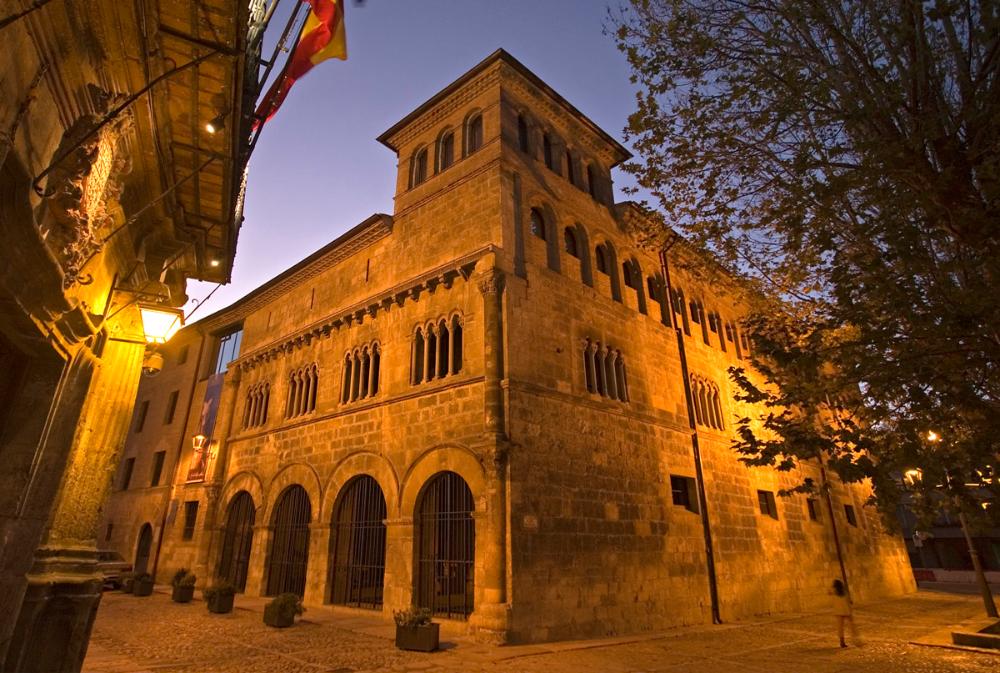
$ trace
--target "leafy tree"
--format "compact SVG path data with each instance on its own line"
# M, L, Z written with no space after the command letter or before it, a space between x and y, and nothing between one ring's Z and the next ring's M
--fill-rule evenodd
M1000 0L634 0L610 15L609 27L629 62L639 94L625 133L640 156L626 168L651 195L671 226L751 286L753 365L765 381L738 369L731 372L744 398L767 409L756 424L744 418L735 447L746 462L792 469L799 460L821 457L847 482L871 478L878 507L891 516L900 497L897 477L910 467L922 469L923 513L930 518L941 506L977 511L964 484L972 475L999 496L988 469L1000 456L1000 309L998 303L1000 199ZM928 442L928 430L937 431L942 441Z

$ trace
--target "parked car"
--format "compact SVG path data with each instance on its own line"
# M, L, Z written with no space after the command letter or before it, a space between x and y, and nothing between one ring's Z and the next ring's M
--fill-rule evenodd
M123 559L121 554L116 551L110 550L98 550L98 570L102 573L103 577L104 587L109 587L115 589L120 588L122 583L122 575L132 571L132 565Z

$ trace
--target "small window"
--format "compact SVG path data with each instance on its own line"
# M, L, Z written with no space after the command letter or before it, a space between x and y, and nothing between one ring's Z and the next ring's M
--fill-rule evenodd
M543 135L543 156L546 167L553 171L554 168L554 164L552 143L549 135L547 133Z
M165 457L165 451L159 451L154 453L154 459L150 485L152 487L158 486L161 478Z
M410 187L412 188L417 186L425 181L427 177L427 150L424 148L417 151L411 161L411 176Z
M242 337L242 326L226 334L219 336L218 349L214 372L216 374L225 372L228 368L228 364L239 357Z
M439 151L438 170L442 171L451 166L454 162L454 133L450 131L442 136L439 146Z
M530 153L530 145L528 127L527 123L523 115L518 115L518 142L520 151L524 153Z
M483 143L483 121L481 115L477 115L470 119L467 125L466 136L466 153L470 154L480 149Z
M143 429L148 412L150 402L149 400L145 400L140 403L140 405L136 415L135 428L135 433L140 433Z
M566 227L564 230L564 247L566 253L575 258L579 259L580 255L576 235L574 231L571 227Z
M111 540L113 532L113 523L107 523L104 539L107 542Z
M697 324L701 324L701 313L699 309L699 303L695 300L691 300L689 305L690 309L691 322Z
M609 275L609 269L608 254L604 245L602 244L595 248L596 267L598 271L606 275Z
M587 165L587 175L588 189L590 196L596 200L598 199L598 181L597 172L592 164Z
M627 261L622 263L623 278L624 284L628 287L638 291L639 282L634 272L631 262Z
M135 461L135 457L127 458L124 464L121 485L121 490L126 490L129 488Z
M650 299L654 301L659 301L658 292L656 288L656 284L654 278L650 276L651 277L647 277L647 293Z
M847 521L851 526L857 527L858 524L854 508L852 505L846 505L845 503L844 508Z
M759 506L761 513L776 520L778 519L778 515L774 493L769 491L761 490L757 490Z
M698 513L696 490L696 483L693 478L675 475L671 475L670 480L673 504L684 508L691 512Z
M178 353L177 362L178 365L182 365L186 363L189 353L189 345L185 344L187 345L182 346Z
M565 153L566 171L566 178L571 184L575 184L576 180L575 176L574 163L572 153L567 149Z
M164 424L168 425L173 422L179 395L179 390L175 390L170 393L164 418Z
M819 521L819 514L818 501L814 498L807 498L806 502L807 506L808 516L811 521Z
M198 501L186 501L184 508L184 524L182 538L184 540L191 540L193 539L197 518L198 508L199 504Z
M531 233L542 240L546 239L544 219L541 213L538 209L532 209L530 213L530 229Z

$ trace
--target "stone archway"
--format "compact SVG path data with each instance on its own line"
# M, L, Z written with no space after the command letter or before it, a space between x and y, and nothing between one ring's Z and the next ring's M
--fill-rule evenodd
M434 476L421 491L416 511L417 559L415 601L418 606L430 609L434 614L450 618L467 619L474 609L475 569L475 523L473 517L475 506L473 495L466 481L455 472L445 471Z
M386 527L384 522L387 516L386 500L378 482L370 475L359 475L348 483L341 492L331 522L329 573L327 602L355 607L382 608L386 551Z
M311 514L311 505L308 493L301 485L295 484L285 489L277 499L271 521L273 531L268 562L267 575L266 595L273 596L283 593L293 593L303 597L306 586Z
M133 566L133 571L137 576L148 572L151 550L153 539L153 532L151 524L145 523L140 530L136 547L135 560Z

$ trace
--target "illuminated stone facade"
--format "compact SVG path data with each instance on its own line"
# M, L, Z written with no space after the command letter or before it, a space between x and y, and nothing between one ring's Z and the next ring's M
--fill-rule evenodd
M81 667L102 585L96 545L96 529L126 434L148 345L137 302L175 308L184 304L186 278L225 280L230 270L239 219L237 204L245 166L249 119L245 115L241 76L253 54L247 38L254 3L207 0L224 23L199 18L194 4L178 1L162 13L146 4L100 0L84 3L14 1L0 2L0 233L5 244L0 279L0 537L0 671L77 671ZM231 113L229 139L201 137L201 119L219 113L198 101L211 97ZM194 33L212 30L221 46L207 55ZM210 215L217 224L211 236L195 220ZM208 151L216 157L202 173L197 154ZM179 67L204 55L196 69ZM189 179L164 192L187 174Z
M141 552L164 582L180 567L193 568L202 583L223 575L254 596L299 591L307 604L334 603L389 612L417 602L448 618L467 619L470 630L492 641L534 641L625 634L713 620L706 529L711 538L718 612L724 621L761 613L815 609L840 571L831 524L836 523L850 584L858 601L910 591L914 587L901 540L884 532L874 514L864 509L865 487L834 484L831 504L774 496L802 476L744 467L728 446L738 409L725 370L744 361L749 344L739 331L739 300L696 280L639 246L630 231L643 214L634 204L613 204L609 169L627 157L627 151L509 55L498 51L378 138L400 157L394 215L375 215L240 301L186 329L168 349L164 373L140 385L139 405L149 402L144 428L131 431L126 446L134 483L116 493L106 513L108 543L134 559L142 536L153 543ZM155 451L163 451L173 476L169 486L148 487ZM211 416L213 385L219 392L215 424L201 434L206 408ZM184 401L177 420L162 424L171 397ZM240 352L218 356L220 336L228 349L240 329ZM187 479L207 455L205 478ZM192 436L208 437L202 454L193 451ZM696 403L689 415L685 380ZM668 273L675 306L666 301Z

